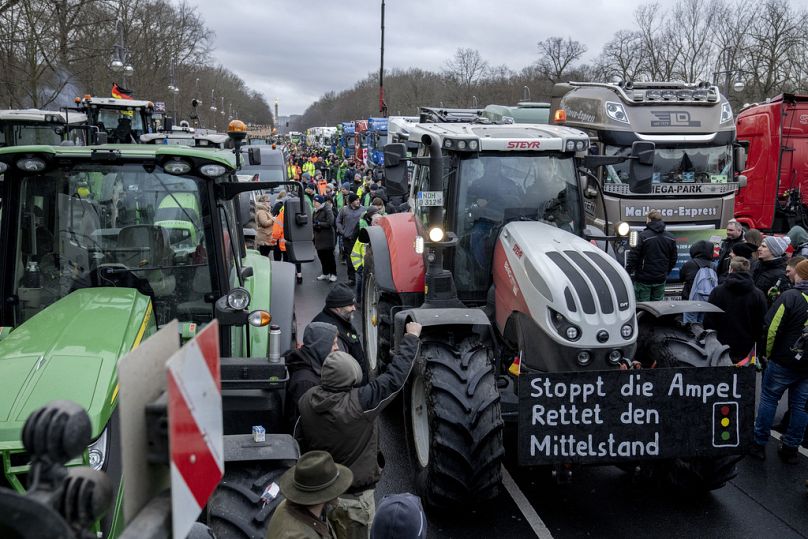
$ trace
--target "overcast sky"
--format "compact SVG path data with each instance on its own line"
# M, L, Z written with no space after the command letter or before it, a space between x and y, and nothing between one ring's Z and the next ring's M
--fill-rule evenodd
M197 3L207 25L216 33L214 59L236 73L252 88L263 93L270 105L278 98L280 115L299 114L328 90L341 91L379 69L380 25L380 0L190 0ZM458 47L477 49L490 65L505 64L516 71L537 60L537 42L551 36L569 36L588 45L587 59L593 59L616 30L633 26L633 9L641 2L618 0L386 0L385 27L385 69L417 67L438 71Z

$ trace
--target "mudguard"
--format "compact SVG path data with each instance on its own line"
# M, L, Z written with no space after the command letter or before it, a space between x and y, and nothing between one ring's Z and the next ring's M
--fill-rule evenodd
M297 441L289 434L266 434L266 443L255 443L251 434L241 434L224 436L224 458L225 462L284 460L297 461L300 456L300 450Z
M270 311L273 325L278 325L281 329L281 340L280 351L284 352L296 346L296 343L292 342L292 325L294 321L295 270L295 266L291 263L278 261L271 261Z
M400 311L396 313L394 323L394 334L395 348L397 348L400 340L405 332L405 326L408 321L414 321L426 328L438 326L477 326L476 330L481 334L490 335L491 329L491 322L482 310L474 308L415 308Z
M719 307L708 302L683 300L681 301L650 301L637 303L637 312L650 314L656 318L690 312L719 313L725 312Z
M370 241L368 252L372 260L373 269L377 284L382 291L398 293L423 293L424 289L425 266L423 256L416 253L414 247L415 238L418 234L416 222L414 216L409 213L400 213L383 217L377 226L367 228Z

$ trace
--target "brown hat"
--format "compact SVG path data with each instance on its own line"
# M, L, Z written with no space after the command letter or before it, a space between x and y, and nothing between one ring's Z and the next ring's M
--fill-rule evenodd
M279 481L280 490L288 500L297 504L310 506L328 502L338 497L348 489L353 481L353 474L348 467L335 463L330 453L326 451L310 451L301 456L297 464L283 474Z
M803 260L796 265L795 270L800 279L808 281L808 260Z

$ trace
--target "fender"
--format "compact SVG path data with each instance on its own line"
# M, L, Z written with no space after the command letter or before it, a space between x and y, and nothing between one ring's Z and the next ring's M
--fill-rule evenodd
M383 217L377 226L366 228L370 241L370 254L377 283L382 291L400 293L423 293L424 289L425 267L423 257L415 252L414 245L415 238L418 234L415 218L411 213L400 213Z
M300 450L297 442L290 434L272 434L266 433L266 443L255 444L251 434L225 435L223 440L224 458L225 462L288 460L289 461L297 461L300 456Z
M723 309L710 303L699 301L682 300L680 301L656 301L638 302L637 307L638 315L650 315L656 318L688 312L719 313L724 313Z
M474 326L474 330L488 338L492 337L491 323L488 317L481 309L471 308L414 308L400 311L396 313L394 323L394 341L396 350L405 330L405 326L408 321L413 321L419 323L425 328L440 326L446 327L451 326Z

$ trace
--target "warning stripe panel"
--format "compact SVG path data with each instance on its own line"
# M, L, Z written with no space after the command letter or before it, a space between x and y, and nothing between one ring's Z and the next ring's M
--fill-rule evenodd
M217 387L221 390L221 385L219 363L219 328L217 319L205 326L194 339L193 342L197 343Z
M202 510L177 467L172 462L170 468L171 483L172 525L173 537L186 537L193 524L197 519Z
M171 459L200 507L204 506L209 496L214 490L223 474L223 465L216 461L211 450L209 442L201 431L181 391L173 372L169 370L167 379L169 398L169 413L172 423L171 429L174 434L170 442Z

